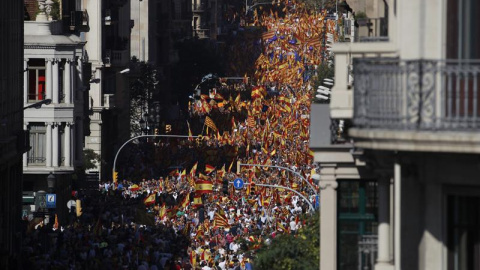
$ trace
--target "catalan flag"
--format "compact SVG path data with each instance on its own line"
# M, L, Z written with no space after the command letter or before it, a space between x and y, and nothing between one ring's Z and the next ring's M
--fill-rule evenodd
M219 212L215 212L214 217L214 227L229 227L228 222L228 220L225 215L223 215Z
M210 128L214 131L216 132L218 130L215 124L212 119L208 116L206 116L205 121L205 125Z
M197 165L198 167L198 162L196 162L192 167L190 171L190 175L193 177L196 173Z
M185 196L180 205L184 210L188 205L190 201L190 194L188 193L186 193Z
M256 126L256 123L254 117L251 115L249 115L247 119L247 126L252 128Z

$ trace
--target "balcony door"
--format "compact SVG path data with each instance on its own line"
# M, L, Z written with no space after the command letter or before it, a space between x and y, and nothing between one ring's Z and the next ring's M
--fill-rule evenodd
M447 59L480 59L480 15L480 1L476 0L448 0L447 5Z
M339 270L349 270L354 269L369 270L373 270L376 258L377 250L377 229L378 225L376 213L378 213L377 192L377 182L364 180L339 180L337 192L338 236L338 251L337 264Z
M448 270L480 270L480 189L475 192L471 190L468 193L447 195L447 222Z

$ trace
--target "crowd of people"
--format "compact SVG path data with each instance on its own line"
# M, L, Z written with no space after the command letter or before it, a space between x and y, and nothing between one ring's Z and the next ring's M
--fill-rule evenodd
M38 263L33 269L48 265L51 269L68 267L73 269L220 269L224 270L253 269L256 250L281 234L296 234L304 225L305 216L318 207L317 187L311 178L318 170L313 163L313 155L309 148L310 105L312 101L314 71L324 58L325 48L320 41L326 32L335 35L334 23L326 19L326 14L311 12L295 1L287 0L282 6L282 16L276 11L256 13L252 25L267 30L252 47L258 55L254 67L254 73L240 78L215 78L216 82L208 89L202 89L201 97L190 104L190 120L186 125L191 138L185 139L151 140L146 143L149 158L142 157L120 171L125 179L117 182L105 182L100 185L101 196L83 197L84 212L74 224L58 228L49 248L43 243L37 249L30 243L41 243L48 233L41 227L26 237L26 257L35 259L24 261ZM245 183L245 188L236 189L231 182L240 177ZM273 184L284 188L270 188Z

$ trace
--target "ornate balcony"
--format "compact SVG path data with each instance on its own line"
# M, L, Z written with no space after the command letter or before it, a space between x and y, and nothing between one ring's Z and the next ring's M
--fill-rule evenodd
M480 86L480 61L446 61L424 60L403 61L396 59L354 59L355 88L354 95L354 124L359 127L366 127L432 130L480 130L480 101L478 93Z
M421 151L465 152L476 153L480 152L480 139L477 135L480 128L480 99L479 95L480 81L480 61L474 60L401 60L394 58L366 58L362 59L354 59L353 71L354 77L354 127L348 133L358 141L358 145L370 148L376 148Z

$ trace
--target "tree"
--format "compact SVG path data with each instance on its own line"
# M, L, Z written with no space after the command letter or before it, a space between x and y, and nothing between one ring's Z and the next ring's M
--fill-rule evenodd
M84 164L84 171L97 168L97 165L95 164L100 164L102 161L100 155L94 152L94 150L90 149L85 149L83 150Z
M141 120L145 121L144 117L152 108L154 102L159 100L159 94L157 72L156 66L137 59L133 58L130 65L132 70L131 72L130 93L130 108L129 106L131 137L137 136L142 134Z
M320 243L319 226L320 222L319 217L319 212L317 211L307 219L304 227L300 229L297 235L285 234L274 238L269 245L264 244L258 251L257 256L254 260L254 268L261 270L273 269L300 270L319 269L319 261Z

